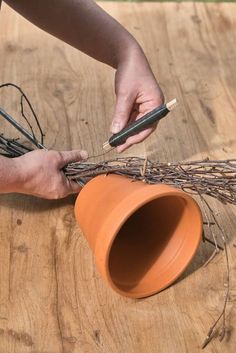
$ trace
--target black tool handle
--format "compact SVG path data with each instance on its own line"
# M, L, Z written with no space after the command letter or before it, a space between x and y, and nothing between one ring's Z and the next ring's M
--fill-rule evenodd
M127 138L136 134L144 130L148 127L152 125L167 115L169 112L165 104L156 108L139 119L126 127L118 133L112 135L108 141L110 146L112 147L116 147L126 142Z

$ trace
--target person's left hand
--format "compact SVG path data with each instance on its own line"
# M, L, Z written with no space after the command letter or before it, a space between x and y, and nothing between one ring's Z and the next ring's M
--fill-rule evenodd
M14 166L15 173L17 177L11 192L15 192L32 195L42 198L49 199L58 199L66 197L67 195L80 192L81 186L74 181L68 179L65 175L63 169L66 165L70 163L83 161L87 159L88 155L86 151L75 150L69 151L60 151L35 150L18 157L10 159Z
M111 131L113 134L118 132L124 128L129 123L138 119L145 114L160 105L164 103L164 96L153 74L145 56L140 48L129 55L127 59L122 62L118 67L115 78L115 83L116 103L114 115L111 127ZM124 144L117 147L117 152L122 152L132 145L141 142L151 134L156 129L157 125L156 124L135 135L128 138Z

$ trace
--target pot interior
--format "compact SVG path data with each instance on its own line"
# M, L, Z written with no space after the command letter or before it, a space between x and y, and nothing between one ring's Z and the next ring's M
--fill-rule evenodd
M134 212L123 225L117 235L112 245L109 256L109 270L111 279L117 288L122 291L130 294L135 293L139 296L145 296L156 292L162 289L171 283L184 269L192 257L197 247L199 240L199 234L197 241L194 232L199 232L201 226L199 220L199 213L196 207L193 203L189 204L188 200L179 196L172 195L153 200L144 205Z

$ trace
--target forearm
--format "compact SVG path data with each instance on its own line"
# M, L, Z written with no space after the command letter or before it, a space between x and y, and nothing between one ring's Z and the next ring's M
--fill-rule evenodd
M120 24L104 11L92 0L36 0L32 1L24 0L5 0L9 5L39 27L87 54L90 56L115 68L129 55L129 51L141 50L137 42Z
M20 168L15 158L12 159L1 156L0 157L0 193L17 192L20 190L21 179L21 175Z

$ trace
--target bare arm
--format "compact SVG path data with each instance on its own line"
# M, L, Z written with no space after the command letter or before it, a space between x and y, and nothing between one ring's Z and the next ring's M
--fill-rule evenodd
M146 113L161 104L164 98L161 90L153 74L146 58L141 48L133 36L114 19L104 11L92 0L36 0L32 1L26 0L5 0L8 4L36 25L80 50L96 59L109 65L116 69L115 82L116 103L111 128L111 132L115 133L121 130L128 123L139 118ZM116 149L121 152L133 144L140 142L150 135L151 132L155 130L156 125L138 134L129 138L126 143Z
M140 49L136 41L126 29L122 27L119 23L103 10L92 0L36 0L32 1L26 0L5 0L8 4L37 26L57 37L92 57L113 67L117 68L119 62L128 55L127 50L136 49Z

